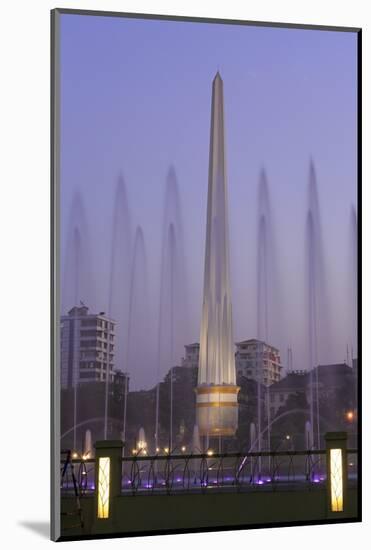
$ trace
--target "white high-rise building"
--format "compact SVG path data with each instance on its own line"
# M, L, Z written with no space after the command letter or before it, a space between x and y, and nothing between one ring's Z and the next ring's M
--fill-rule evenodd
M236 432L238 420L238 409L237 396L239 388L236 384L236 376L232 322L232 310L230 280L228 201L225 154L223 82L218 71L214 79L212 87L212 98L209 167L207 218L203 298L198 379L198 385L196 389L196 413L200 436L232 436Z
M280 353L278 349L262 341L255 339L250 339L236 343L236 368L238 374L254 380L265 386L269 386L281 380L282 367L280 357Z
M110 381L113 382L114 372L114 334L115 322L107 317L103 312L98 314L89 314L88 307L82 305L78 307L73 307L67 314L61 317L61 385L62 389L70 388L82 383L106 381L107 364L109 365Z

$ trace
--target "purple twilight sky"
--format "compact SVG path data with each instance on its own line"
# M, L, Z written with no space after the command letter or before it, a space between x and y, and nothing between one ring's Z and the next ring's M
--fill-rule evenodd
M271 342L280 347L284 365L288 345L292 346L295 368L306 368L305 351L306 338L305 225L308 202L309 163L312 157L316 169L322 228L325 266L329 290L328 305L332 327L331 350L323 360L336 362L345 360L347 344L355 346L355 330L350 312L354 298L351 291L355 271L350 262L352 246L350 224L352 204L356 207L357 95L357 38L355 33L134 19L63 14L61 20L61 218L62 282L73 255L68 238L75 193L80 193L86 219L88 243L79 244L89 249L89 267L94 284L94 295L80 294L93 311L107 310L114 194L119 174L125 179L133 236L137 225L142 227L147 266L148 327L132 341L146 346L149 359L146 369L131 374L133 388L148 388L157 381L156 369L160 275L166 176L170 166L174 166L178 184L184 232L184 252L188 292L189 328L183 344L199 340L202 296L212 79L218 69L224 81L226 148L229 194L232 287L235 341L257 336L256 276L258 187L260 169L265 166L268 181L280 285L281 315L270 323L282 326L280 341ZM176 363L180 361L182 350L176 348Z

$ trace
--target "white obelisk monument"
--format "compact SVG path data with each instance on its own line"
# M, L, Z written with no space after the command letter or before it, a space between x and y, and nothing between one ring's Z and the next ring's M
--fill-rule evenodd
M212 97L209 168L206 240L204 276L204 291L203 298L198 379L198 385L196 389L196 415L200 435L209 437L234 436L238 422L238 411L237 396L239 389L236 383L230 278L228 199L225 155L223 82L218 71L214 79L212 87Z

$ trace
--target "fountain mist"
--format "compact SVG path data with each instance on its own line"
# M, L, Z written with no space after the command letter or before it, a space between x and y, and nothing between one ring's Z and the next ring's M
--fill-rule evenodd
M182 357L184 343L188 340L189 329L188 314L188 289L182 216L178 186L174 168L170 167L166 182L162 237L161 269L160 280L160 297L158 321L157 368L156 411L155 432L156 448L159 443L159 382L166 372L174 367L176 362ZM169 429L170 447L172 447L173 415L173 376L170 372L170 408Z
M73 196L71 209L68 224L68 232L64 260L64 271L62 284L61 303L61 310L62 314L67 313L69 309L77 305L82 301L90 307L95 303L96 298L92 273L93 273L92 256L90 250L90 232L87 224L85 210L80 193L77 191Z
M128 317L127 343L125 365L127 373L129 373L135 387L138 385L138 378L141 382L149 376L148 367L151 359L149 351L149 346L145 344L150 338L150 324L148 283L147 268L147 258L142 228L139 225L136 229L131 266ZM123 426L123 439L125 442L126 434L127 404L128 386L126 377L125 388L124 403Z
M330 306L327 291L325 261L324 263L323 241L316 176L314 165L311 160L309 176L308 199L309 204L306 221L306 271L307 279L306 283L307 293L307 344L308 370L310 370L310 410L311 440L313 444L320 448L320 427L319 404L319 378L318 365L331 361L331 339ZM315 427L317 434L313 434ZM316 425L314 420L316 415Z
M278 347L282 339L281 333L282 319L282 309L280 305L281 292L278 273L276 247L269 193L268 181L264 169L262 169L259 180L258 195L258 219L257 242L257 334L258 340ZM261 397L261 388L264 383L266 387L266 406L268 451L271 447L270 436L270 379L264 380L263 371L264 361L262 348L261 353L261 361L259 367L257 409L258 451L261 451L262 414Z
M111 250L107 311L107 316L116 319L116 344L115 355L116 359L115 363L117 369L124 370L125 366L125 357L124 353L126 342L128 319L128 303L130 268L130 264L127 259L131 257L131 227L125 183L121 174L117 182L114 199L113 222L112 227ZM105 406L104 425L104 438L107 439L109 408L109 376L106 376ZM107 366L106 371L109 372L109 354L107 354Z

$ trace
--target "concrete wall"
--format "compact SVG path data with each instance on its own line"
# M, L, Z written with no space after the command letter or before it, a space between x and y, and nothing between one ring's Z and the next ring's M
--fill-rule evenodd
M252 492L237 492L197 494L122 496L116 497L113 516L110 520L95 520L95 497L86 497L81 500L85 525L82 530L79 526L68 530L68 526L78 523L78 516L62 516L62 538L100 534L121 533L125 535L137 533L139 535L142 531L183 530L229 527L228 528L262 524L273 524L291 522L328 521L339 519L353 519L357 522L357 488L348 488L347 513L328 516L326 500L326 491L321 487L316 487L311 490L285 490L269 491L262 489ZM75 499L65 496L62 500L62 512L73 512L76 508Z

